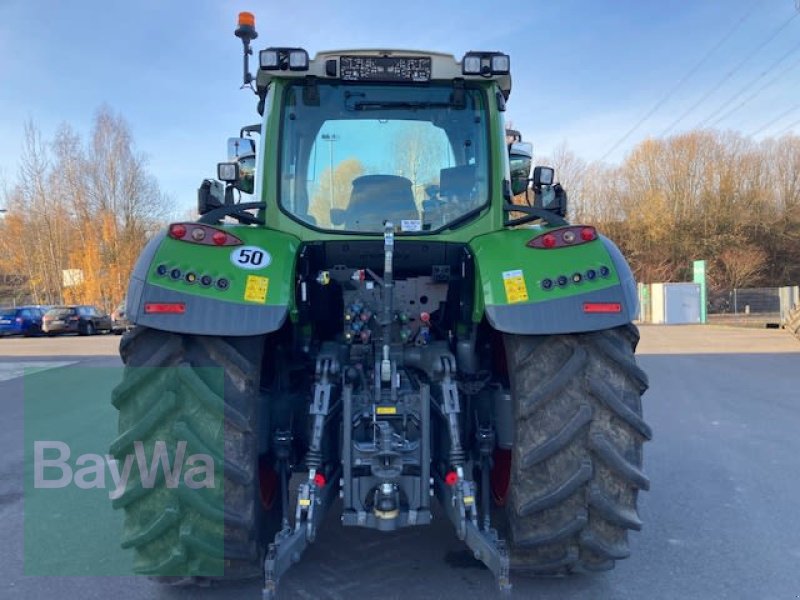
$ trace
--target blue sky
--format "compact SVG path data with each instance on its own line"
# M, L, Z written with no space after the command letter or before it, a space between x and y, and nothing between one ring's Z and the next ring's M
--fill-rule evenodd
M758 96L719 126L752 134L783 113L787 114L757 136L777 134L800 118L800 17L793 20L775 39L753 55L753 51L796 12L794 0L574 0L513 2L410 0L383 2L356 0L289 2L198 0L78 1L0 0L0 178L11 183L16 175L24 121L31 118L48 138L62 121L87 134L95 110L104 103L127 118L139 149L149 157L150 169L181 211L193 206L200 179L213 175L216 162L226 159L226 140L243 125L257 121L255 96L240 89L241 45L232 33L239 10L255 12L259 34L255 49L273 45L304 46L310 53L331 48L396 47L445 51L460 57L466 50L504 50L512 56L513 87L508 116L542 156L564 142L585 160L600 159L635 124L747 13L739 28L641 127L605 159L617 163L641 138L658 135L730 72L724 84L673 129L673 133L694 127L787 52L786 60L751 87ZM776 84L759 91L778 71L797 62ZM800 123L790 130L800 133Z

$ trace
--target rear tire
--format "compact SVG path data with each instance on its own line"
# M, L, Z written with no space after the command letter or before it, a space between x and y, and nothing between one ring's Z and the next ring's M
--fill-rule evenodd
M506 508L510 531L511 565L513 570L545 574L563 574L576 570L605 570L613 568L615 561L629 556L627 530L639 530L642 525L637 512L637 491L649 489L649 481L642 471L642 444L651 438L651 428L642 420L641 396L648 386L647 376L637 365L633 354L639 338L637 327L629 325L609 330L582 334L542 336L505 335L505 346L514 405L516 427L511 469L511 489Z
M229 338L181 335L136 326L120 340L120 354L127 367L174 367L166 374L164 369L142 370L126 368L123 380L114 392L112 402L119 411L119 436L112 446L112 454L127 454L134 435L151 448L154 440L188 440L187 455L200 452L215 456L215 474L224 468L224 485L201 491L209 494L182 494L182 488L167 489L161 480L154 489L145 490L139 485L138 470L134 468L130 478L135 483L112 505L126 512L122 546L134 550L134 571L171 585L199 584L212 579L243 579L261 576L266 519L258 495L259 387L263 337ZM224 401L217 381L200 367L222 367L224 371ZM209 572L223 573L209 578Z

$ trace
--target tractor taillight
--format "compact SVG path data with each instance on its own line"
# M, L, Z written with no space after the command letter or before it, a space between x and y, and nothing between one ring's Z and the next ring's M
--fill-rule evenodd
M185 236L187 232L187 228L182 224L172 224L169 229L169 235L175 239L181 239Z
M596 314L619 313L622 311L622 307L621 303L612 303L614 302L600 303L597 302L593 303L587 302L583 304L583 309L584 313Z
M169 235L174 239L181 241L203 245L228 246L236 246L244 244L239 238L227 232L207 225L195 223L176 223L169 226Z
M595 228L590 226L569 226L549 231L530 240L526 245L531 248L542 249L550 249L581 245L581 244L593 241L597 239L597 233Z
M445 483L449 486L455 486L457 483L459 478L457 472L453 471L449 471L445 477Z
M145 303L144 308L145 314L184 314L186 311L186 305L182 302L175 303Z
M326 480L325 476L321 473L317 472L314 477L314 481L315 485L319 488L323 488L326 484Z

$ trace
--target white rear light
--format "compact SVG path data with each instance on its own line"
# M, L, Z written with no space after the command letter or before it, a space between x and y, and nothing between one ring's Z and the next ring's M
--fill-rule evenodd
M259 54L260 68L269 70L276 69L279 67L279 58L277 50L266 49L268 50L262 50Z
M481 73L481 60L480 56L470 55L464 56L462 69L464 74L472 74L476 75Z
M292 50L289 54L289 70L307 70L309 65L308 53L304 50Z
M491 63L491 69L494 74L508 74L510 71L510 59L508 55L499 54L492 56Z

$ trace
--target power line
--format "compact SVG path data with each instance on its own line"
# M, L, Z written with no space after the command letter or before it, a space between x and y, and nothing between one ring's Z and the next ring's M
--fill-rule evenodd
M776 134L775 133L775 137L778 137L783 135L796 126L800 124L800 119L798 119L787 126Z
M770 121L750 134L749 133L749 137L753 137L757 135L770 127L784 117L800 108L800 104L798 104L786 110Z
M735 32L754 11L759 4L757 0L722 38L682 77L678 81L664 96L619 139L612 146L599 160L602 162L606 158L623 143L646 121L662 106L669 100L678 89L702 67L705 63Z
M761 43L752 51L730 71L704 94L701 98L685 111L676 119L660 134L662 137L666 135L687 116L691 113L717 91L745 64L754 56L774 39L800 14L796 11L792 16L781 24L766 40Z
M800 49L800 42L789 50L756 77L744 85L734 94L724 102L713 112L697 125L698 129L702 127L708 122L722 113L710 126L713 126L727 118L771 86L793 67L800 63L800 59L790 64L789 67L783 70L775 77L762 87L757 89L744 100L732 109L728 110L731 104L753 87L757 83L790 56Z

